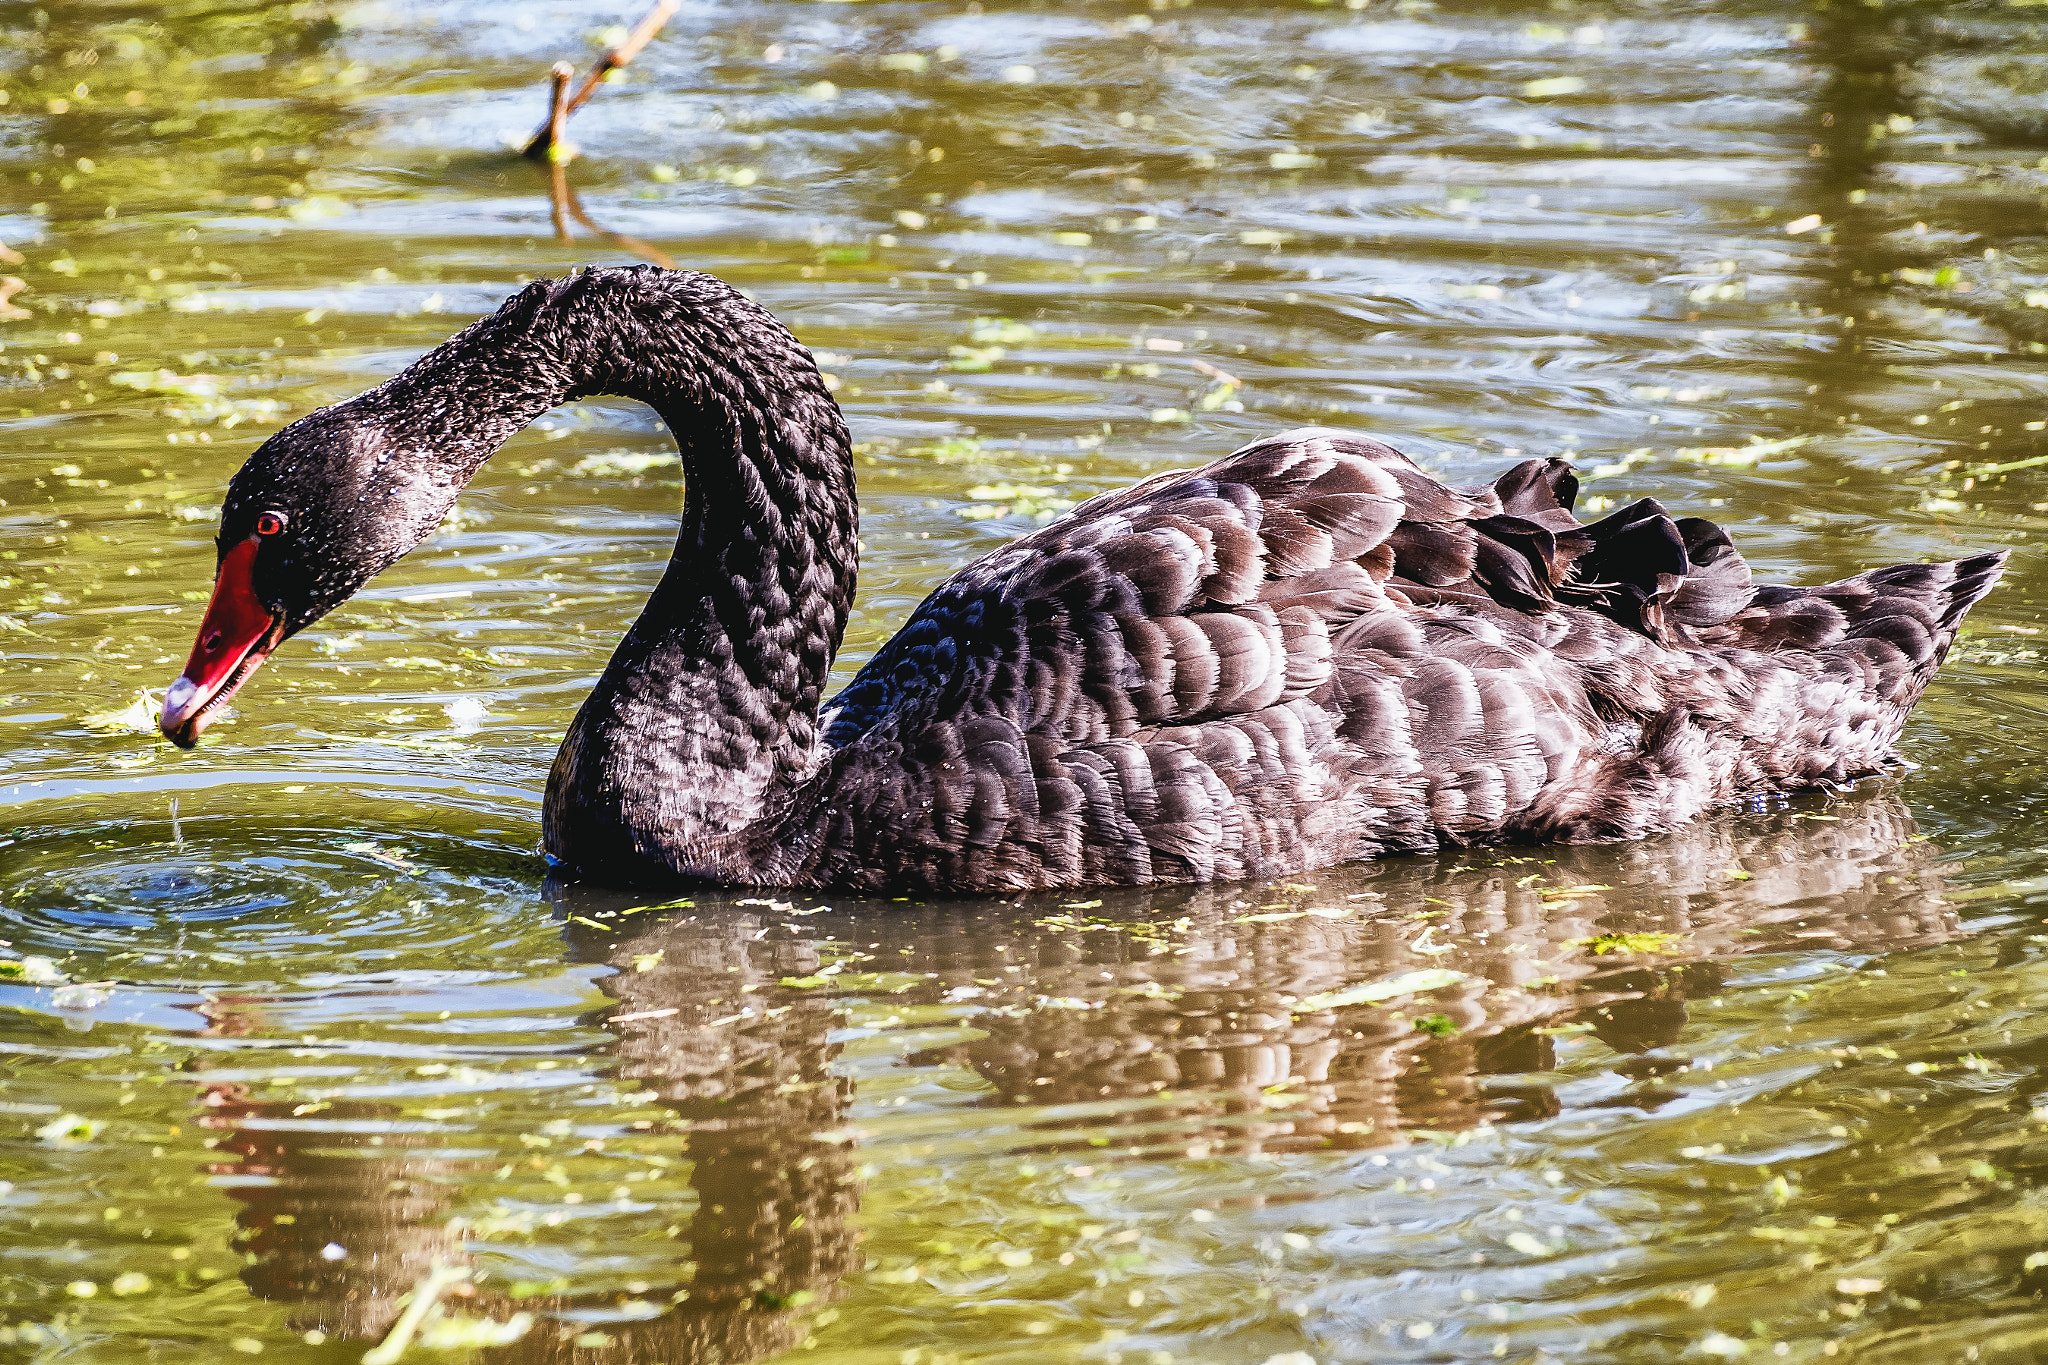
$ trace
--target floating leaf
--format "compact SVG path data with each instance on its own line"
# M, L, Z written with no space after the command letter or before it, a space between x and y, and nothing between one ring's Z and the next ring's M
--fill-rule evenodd
M154 736L158 733L158 723L161 712L161 697L145 689L138 689L133 701L124 709L94 713L82 716L79 722L86 728L102 734L118 734L135 733Z
M1369 983L1311 996L1297 1003L1293 1013L1312 1013L1356 1004L1380 1002L1406 995L1438 989L1467 980L1467 974L1449 969L1423 969Z
M1036 336L1035 328L1028 324L1004 317L978 317L972 323L971 337L976 342L1006 345L1018 345L1032 340Z
M1642 932L1611 932L1569 941L1570 946L1584 946L1596 957L1618 952L1626 954L1674 953L1680 951L1677 945L1686 935L1667 932L1646 931Z
M41 1141L60 1148L72 1148L82 1146L98 1137L105 1128L104 1123L71 1113L65 1113L38 1128L35 1133Z
M18 960L0 960L0 981L11 981L34 985L62 985L69 979L51 958L36 956L28 956Z
M503 1321L457 1315L431 1318L415 1339L420 1346L435 1350L449 1350L492 1347L516 1342L530 1331L536 1320L532 1312L520 1311Z

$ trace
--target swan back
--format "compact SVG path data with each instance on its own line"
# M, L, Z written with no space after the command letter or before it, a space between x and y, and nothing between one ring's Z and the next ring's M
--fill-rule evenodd
M1727 536L1709 521L1673 518L1647 498L1587 526L1571 514L1577 481L1563 461L1528 460L1486 487L1448 487L1385 444L1353 433L1309 428L1265 439L1198 471L1163 474L1088 502L943 583L822 714L828 756L785 813L750 832L747 852L764 880L986 890L1279 875L1335 861L1501 838L1612 838L1668 827L1744 791L1807 786L1878 768L1968 605L1989 586L2001 557L1884 571L1821 590L1758 589Z

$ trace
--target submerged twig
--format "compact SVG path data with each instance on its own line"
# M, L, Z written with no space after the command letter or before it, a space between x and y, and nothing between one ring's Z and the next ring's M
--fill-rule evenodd
M391 1365L402 1358L444 1292L453 1285L471 1280L470 1268L436 1263L413 1290L409 1304L394 1323L381 1343L361 1357L365 1365Z
M643 240L605 228L590 217L573 188L569 185L565 167L558 159L550 164L550 195L551 217L556 239L563 244L574 242L575 235L570 226L571 219L589 231L666 269L677 269L676 259L668 253Z
M524 148L523 155L535 159L547 156L560 139L563 123L594 94L597 87L610 73L628 65L679 9L681 0L657 0L656 4L635 25L622 42L606 51L573 97L563 104L559 93L566 78L556 76L556 97L548 119Z
M549 192L552 226L556 240L563 245L572 244L576 237L569 224L569 204L574 192L568 186L566 168L560 160L551 160L548 170L550 182Z

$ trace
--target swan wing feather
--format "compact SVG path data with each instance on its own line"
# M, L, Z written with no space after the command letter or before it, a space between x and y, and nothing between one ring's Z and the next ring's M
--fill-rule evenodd
M823 713L827 750L786 810L753 832L762 879L800 884L986 891L1273 876L1346 859L1489 839L1582 840L1630 837L1679 823L1736 794L1832 782L1880 764L1968 606L1987 590L2003 557L1881 570L1820 589L1760 588L1722 530L1644 499L1587 526L1571 513L1578 482L1563 461L1526 460L1488 487L1451 488L1390 447L1353 433L1308 428L1262 440L1200 470L1162 474L1100 497L960 571L934 591Z
M783 853L788 874L838 881L889 864L899 882L994 887L1227 878L1300 861L1305 842L1343 843L1342 857L1433 844L1435 823L1475 829L1543 780L1590 720L1585 702L1559 707L1571 694L1538 642L1451 631L1439 641L1411 625L1403 586L1463 587L1493 605L1476 576L1527 580L1517 604L1549 592L1545 575L1520 566L1555 550L1556 534L1517 520L1515 527L1544 547L1504 549L1471 526L1475 516L1504 517L1498 492L1446 488L1388 445L1351 433L1310 429L1265 439L1198 471L1162 474L1101 497L961 571L935 591L824 712L828 756L815 787L847 814L832 836L817 830ZM1556 476L1540 468L1521 475L1529 511L1557 510ZM1429 797L1431 766L1455 767L1439 798ZM818 818L808 813L778 823L778 839Z

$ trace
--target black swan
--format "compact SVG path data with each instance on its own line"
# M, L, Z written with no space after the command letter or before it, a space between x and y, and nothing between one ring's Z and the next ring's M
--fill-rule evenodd
M1478 843L1615 840L1666 829L1729 801L1838 783L1880 769L1968 611L1996 582L2005 553L1880 569L1817 588L1758 586L1721 528L1642 500L1587 526L1571 514L1578 481L1562 460L1524 460L1489 486L1446 487L1385 444L1344 430L1304 429L1267 438L1196 471L1163 474L1094 500L952 575L833 700L819 704L854 594L857 516L848 431L809 353L765 311L711 275L634 266L533 283L385 384L282 428L234 476L222 507L215 589L191 659L164 699L162 732L186 748L271 652L430 535L485 460L539 414L588 394L625 395L653 406L679 441L686 485L680 540L664 575L570 727L547 783L543 851L566 875L614 883L702 880L767 886L977 892L1268 877L1375 855Z

